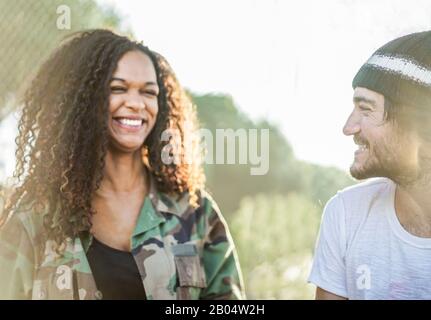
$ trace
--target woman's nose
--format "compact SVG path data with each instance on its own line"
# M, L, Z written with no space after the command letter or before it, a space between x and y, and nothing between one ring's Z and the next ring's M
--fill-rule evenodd
M137 109L145 108L145 104L144 100L142 96L136 93L130 93L126 99L125 103L126 107Z

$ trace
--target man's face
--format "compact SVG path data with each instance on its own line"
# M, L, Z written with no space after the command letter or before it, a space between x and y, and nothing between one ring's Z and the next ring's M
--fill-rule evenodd
M354 161L350 168L350 172L352 176L358 179L364 179L372 177L387 177L399 183L405 183L417 179L419 170L418 157L419 140L415 134L411 132L401 132L401 129L392 122L385 120L384 103L384 96L371 90L361 87L357 87L354 92L353 100L354 108L347 121L343 129L344 135L352 135L355 143L359 146L354 155Z

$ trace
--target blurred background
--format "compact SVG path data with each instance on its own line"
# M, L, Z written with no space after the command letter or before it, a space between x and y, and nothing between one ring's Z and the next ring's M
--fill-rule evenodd
M431 29L431 1L425 0L279 0L238 0L234 1L184 0L119 0L0 0L0 162L0 187L6 184L14 169L15 138L18 115L14 112L19 94L40 63L67 33L90 28L109 28L131 36L164 55L173 67L180 81L194 99L202 127L212 130L225 128L270 129L269 172L261 176L250 175L250 166L242 164L206 165L207 187L216 200L228 222L238 251L249 299L313 299L314 287L306 283L323 207L328 199L339 190L356 182L347 174L355 147L351 139L343 136L342 127L352 107L351 81L356 71L377 48L392 39L408 33ZM65 6L70 9L70 24L57 24Z

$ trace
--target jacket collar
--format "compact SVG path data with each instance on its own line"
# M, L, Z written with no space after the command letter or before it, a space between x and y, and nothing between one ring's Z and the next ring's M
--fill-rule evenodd
M157 191L156 180L154 176L150 174L150 188L148 197L150 198L156 211L160 212L164 212L174 214L178 216L182 216L186 212L189 207L189 196L187 191L180 195L172 195Z
M156 227L166 221L164 213L169 213L181 217L186 212L189 207L189 194L186 192L179 196L171 195L158 191L155 178L150 172L149 176L150 180L150 188L139 214L135 228L132 234L132 238L149 230ZM84 232L81 236L82 244L85 252L87 252L93 240L93 235L89 232Z

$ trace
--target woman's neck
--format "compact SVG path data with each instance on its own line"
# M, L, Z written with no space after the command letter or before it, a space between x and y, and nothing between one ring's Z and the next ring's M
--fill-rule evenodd
M142 161L140 150L133 153L127 153L113 152L108 150L105 160L104 175L100 187L97 192L99 194L118 194L127 193L144 189L147 189L149 182L148 174Z

